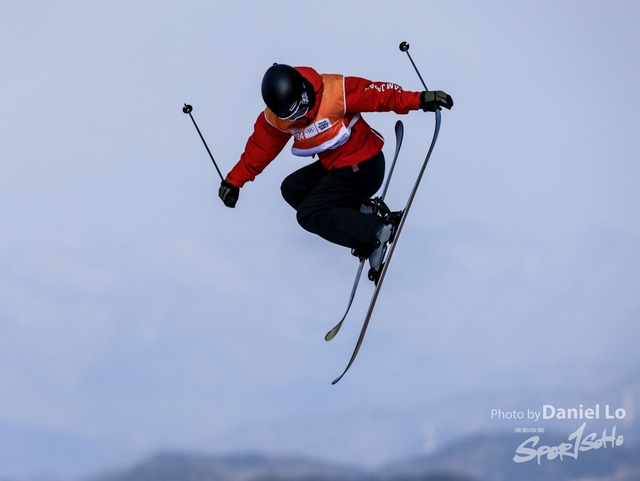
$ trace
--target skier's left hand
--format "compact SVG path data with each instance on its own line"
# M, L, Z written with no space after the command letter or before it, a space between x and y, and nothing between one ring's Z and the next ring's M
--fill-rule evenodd
M452 97L443 91L423 91L420 96L420 108L424 111L434 112L440 108L443 107L447 109L451 109L453 105L453 101Z

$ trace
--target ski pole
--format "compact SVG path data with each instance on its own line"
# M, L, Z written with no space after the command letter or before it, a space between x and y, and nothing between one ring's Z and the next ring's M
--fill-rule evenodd
M429 90L426 85L422 77L411 56L409 52L409 48L410 46L408 42L404 41L400 43L399 48L402 51L406 53L421 82L424 87L424 89L428 91Z
M204 145L212 161L214 166L220 177L222 181L225 181L211 153L209 148L194 119L191 113L194 107L185 103L183 109L182 108L183 113L188 114L190 117Z

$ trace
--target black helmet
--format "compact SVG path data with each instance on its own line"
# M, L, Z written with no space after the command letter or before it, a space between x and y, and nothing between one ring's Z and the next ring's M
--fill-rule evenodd
M261 91L263 99L268 108L274 112L278 118L296 120L302 118L309 110L313 105L315 101L315 93L311 83L302 76L299 71L292 67L284 64L275 64L267 70L262 80Z

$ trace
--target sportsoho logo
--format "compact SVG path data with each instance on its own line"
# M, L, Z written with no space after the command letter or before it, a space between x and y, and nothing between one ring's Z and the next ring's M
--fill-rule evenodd
M624 441L623 435L617 433L617 426L598 432L587 433L587 421L584 421L579 428L569 435L566 442L555 445L547 445L542 442L539 433L544 433L544 428L537 427L523 428L515 428L516 433L537 433L524 441L516 448L513 461L517 463L524 463L534 460L540 465L542 458L550 461L567 457L578 459L581 453L602 448L613 448L621 446ZM626 416L626 410L622 408L613 409L608 405L601 406L597 404L592 407L586 407L581 404L576 408L557 408L552 405L543 405L542 411L504 411L497 409L491 409L491 419L508 420L521 420L536 423L541 420L609 420L614 421L623 420Z

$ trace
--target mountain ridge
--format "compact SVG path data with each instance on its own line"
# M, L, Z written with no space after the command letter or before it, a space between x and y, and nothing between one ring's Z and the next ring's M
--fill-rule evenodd
M563 459L541 456L540 465L535 459L522 463L513 462L516 449L529 435L510 433L490 433L471 436L452 443L433 454L419 456L389 464L378 469L367 469L351 465L327 462L302 456L275 456L258 453L219 455L182 452L162 452L130 467L83 479L83 481L327 481L537 481L634 481L640 480L640 445L636 443L624 443L612 449L612 445L591 451L580 452L577 459L565 455ZM539 444L556 446L568 441L567 436L548 434Z

